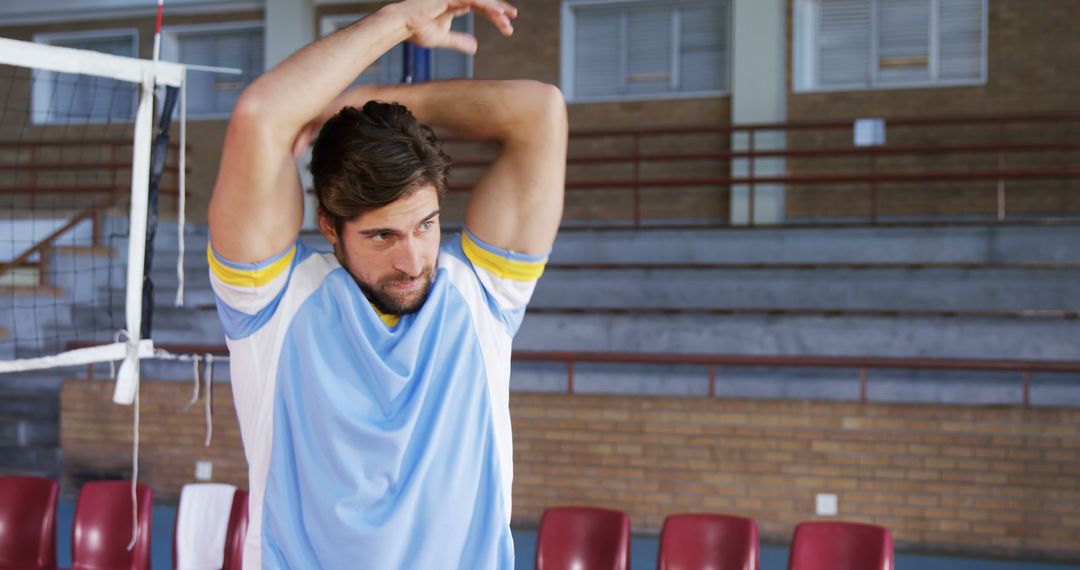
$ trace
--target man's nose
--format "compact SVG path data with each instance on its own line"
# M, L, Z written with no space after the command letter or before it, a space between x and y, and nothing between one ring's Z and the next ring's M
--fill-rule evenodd
M424 268L424 264L421 247L419 241L410 236L402 241L394 261L394 268L400 272L412 277L418 277L422 272Z

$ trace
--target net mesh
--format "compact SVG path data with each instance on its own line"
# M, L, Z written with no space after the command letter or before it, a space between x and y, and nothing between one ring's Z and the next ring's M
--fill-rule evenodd
M68 73L0 64L0 361L54 355L70 349L115 342L118 331L124 330L132 168L139 87L134 83L85 74ZM175 155L162 183L163 191L176 193Z

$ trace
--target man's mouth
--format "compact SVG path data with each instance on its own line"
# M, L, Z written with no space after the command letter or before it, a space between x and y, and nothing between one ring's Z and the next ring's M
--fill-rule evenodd
M420 287L423 283L423 279L417 278L393 282L388 285L388 288L394 291L401 292L406 292L414 290Z

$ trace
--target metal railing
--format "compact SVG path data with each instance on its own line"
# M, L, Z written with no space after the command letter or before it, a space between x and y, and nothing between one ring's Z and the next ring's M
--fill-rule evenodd
M1050 167L1009 166L1011 157L1035 153L1080 151L1080 128L1060 138L1041 138L1031 141L1011 141L1007 130L1016 126L1037 132L1049 125L1080 125L1079 112L887 119L890 133L907 131L927 133L942 131L929 138L954 138L962 142L923 144L887 144L879 146L854 146L853 137L841 138L846 142L836 146L803 148L789 140L782 149L761 148L761 136L766 133L825 135L839 136L853 130L854 120L612 130L581 130L570 133L571 145L587 141L627 142L620 152L605 154L570 154L567 166L604 164L629 166L630 177L588 179L568 175L566 191L624 190L631 193L633 227L641 227L643 219L642 191L646 189L666 189L673 195L692 187L714 187L719 198L736 186L747 187L747 221L753 226L757 188L762 185L808 186L815 185L864 186L866 195L865 223L878 224L880 216L880 185L894 183L910 185L932 183L995 182L996 212L983 214L1001 223L1009 219L1006 203L1008 185L1011 181L1080 179L1079 162L1064 160ZM709 160L730 173L731 162L745 159L747 175L648 177L643 175L644 166ZM857 161L846 170L804 173L789 165L783 174L759 174L759 161L770 159L820 159L839 158ZM722 141L709 151L681 151L673 144L662 152L641 152L646 140L689 135L713 136ZM930 169L882 170L881 157L913 156L923 160L946 157L957 161L956 169ZM994 168L966 168L962 157L975 154L996 157ZM488 158L455 161L457 168L480 168L490 165ZM961 129L989 128L976 142L964 141ZM450 191L467 191L470 185L454 182ZM745 149L738 149L735 141L745 139Z
M680 365L701 366L707 368L708 384L708 398L717 397L717 368L724 367L809 368L857 370L859 375L859 402L867 403L870 370L921 370L1016 373L1022 390L1021 407L1031 409L1031 377L1033 373L1057 373L1080 374L1080 361L1046 360L922 358L916 357L820 356L796 356L662 353L595 352L514 350L511 359L518 362L541 362L566 364L566 394L575 394L575 365L582 363L645 365ZM218 344L161 343L154 346L176 354L188 354L224 356L229 354L227 346ZM87 365L87 379L94 379L94 365ZM68 343L68 349L86 347L89 343Z

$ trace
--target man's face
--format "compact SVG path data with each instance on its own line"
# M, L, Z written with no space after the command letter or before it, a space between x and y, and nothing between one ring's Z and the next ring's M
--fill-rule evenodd
M353 220L345 222L340 237L329 220L320 217L320 228L324 236L334 247L335 254L343 266L352 276L368 299L383 313L400 315L418 311L426 299L433 281L440 240L439 203L435 189L431 186L422 186L388 205L365 213Z

